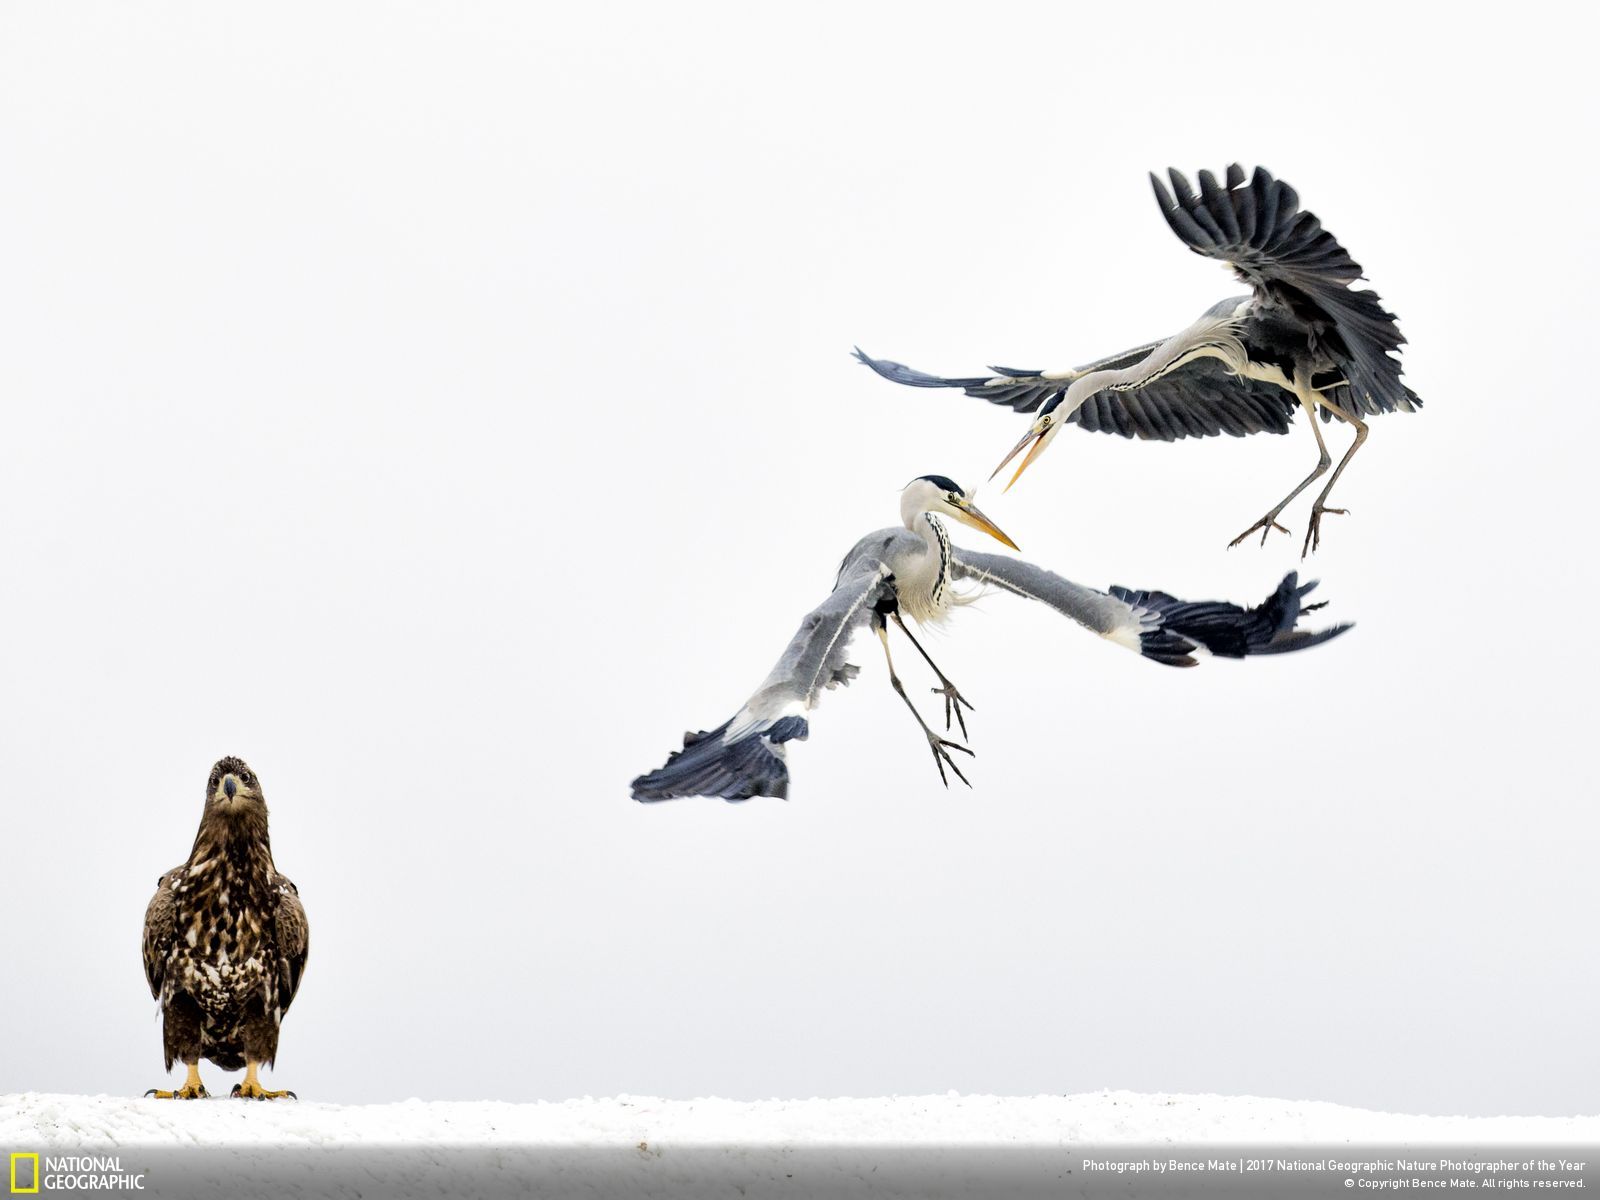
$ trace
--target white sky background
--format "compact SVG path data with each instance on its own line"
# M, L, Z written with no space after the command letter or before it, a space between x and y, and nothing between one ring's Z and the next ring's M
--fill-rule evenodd
M212 760L239 753L263 775L279 866L299 883L315 936L274 1078L314 1100L549 1098L623 1091L684 1097L1132 1089L1264 1094L1404 1110L1557 1115L1600 1110L1594 793L1591 479L1598 418L1579 361L1594 337L1593 74L1588 33L1534 4L1449 20L1396 5L1264 8L1247 21L1149 5L823 8L376 5L8 5L0 10L0 561L3 838L0 1089L133 1093L161 1082L159 1030L137 957L141 913L158 874L187 855ZM958 394L900 390L850 361L851 344L937 372L1075 364L1173 331L1240 286L1172 238L1148 193L1147 169L1265 163L1350 247L1412 340L1404 361L1427 410L1383 418L1342 482L1311 572L1352 635L1303 656L1169 671L1005 596L962 612L930 648L974 702L972 790L945 791L870 642L857 685L828 697L793 755L790 802L633 804L628 780L733 711L764 674L857 536L895 521L897 489L922 472L981 481L1025 423ZM1306 499L1268 548L1223 549L1315 461L1303 420L1286 436L1157 446L1066 432L1013 493L979 498L1029 557L1078 580L1256 602L1297 559ZM908 648L900 658L914 695L930 682Z

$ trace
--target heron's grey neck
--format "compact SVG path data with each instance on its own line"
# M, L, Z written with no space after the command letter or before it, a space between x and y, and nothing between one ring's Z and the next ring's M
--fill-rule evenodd
M937 564L930 586L930 601L937 607L942 600L951 575L952 553L949 535L942 521L932 512L923 512L914 530L922 536L932 563Z
M1225 303L1216 306L1187 328L1163 342L1142 359L1126 367L1089 372L1070 383L1057 415L1063 419L1071 415L1092 395L1105 390L1131 390L1148 385L1197 358L1212 357L1224 360L1233 371L1243 371L1248 358L1236 331L1237 313Z

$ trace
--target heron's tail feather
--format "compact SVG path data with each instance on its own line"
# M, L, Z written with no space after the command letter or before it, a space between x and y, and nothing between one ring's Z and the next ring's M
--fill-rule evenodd
M1318 585L1315 580L1299 586L1296 572L1290 572L1263 604L1249 609L1222 602L1186 602L1159 591L1139 591L1113 586L1111 594L1157 619L1139 635L1141 654L1170 666L1194 666L1196 652L1234 659L1254 655L1285 653L1305 649L1336 637L1352 627L1348 622L1315 631L1295 629L1304 610L1303 598Z
M685 733L683 749L671 753L665 765L632 781L633 799L648 803L692 796L718 797L730 801L742 801L758 795L786 798L789 780L785 759L787 742L808 737L808 722L801 716L790 716L752 727L730 740L724 739L732 720L709 732Z

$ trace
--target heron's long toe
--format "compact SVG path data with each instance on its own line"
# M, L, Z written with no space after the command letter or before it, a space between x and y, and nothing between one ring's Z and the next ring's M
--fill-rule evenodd
M1320 505L1314 505L1312 510L1302 551L1302 559L1319 547L1320 541L1320 524L1323 514L1347 515L1348 510L1341 508L1324 507Z
M293 1091L285 1090L269 1090L262 1087L259 1082L248 1080L234 1085L230 1094L234 1098L261 1100L273 1100L282 1098L299 1099Z
M1274 530L1288 534L1290 531L1276 520L1279 509L1258 520L1229 543L1229 548L1233 548L1257 531L1261 531L1261 545L1265 545L1270 533Z
M968 701L950 681L944 679L943 686L930 689L933 693L944 697L946 725L947 732L950 730L953 716L961 731L963 739L969 736L965 727L962 707L975 711L975 707Z
M928 741L943 783L948 788L947 766L968 788L972 786L950 755L949 750L956 750L966 754L970 757L975 757L975 753L966 747L938 736L928 731Z

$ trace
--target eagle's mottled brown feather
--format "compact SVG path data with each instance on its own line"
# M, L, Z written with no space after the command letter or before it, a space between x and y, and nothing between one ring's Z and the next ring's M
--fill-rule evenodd
M203 1057L226 1071L249 1067L246 1083L257 1094L268 1095L255 1079L255 1065L275 1063L281 1021L297 993L309 951L308 922L294 883L275 869L269 840L267 810L259 782L243 761L228 757L215 764L208 783L206 804L188 861L163 875L147 908L143 937L145 977L163 1010L163 1043L168 1070L176 1060L192 1065Z
M145 973L152 995L158 999L162 996L167 961L175 934L176 900L172 887L174 878L184 869L181 865L166 872L158 879L157 888L147 907L142 942Z
M288 878L280 874L275 878L280 890L275 919L280 977L279 999L282 1010L286 1011L297 993L309 949L309 926L295 886Z

